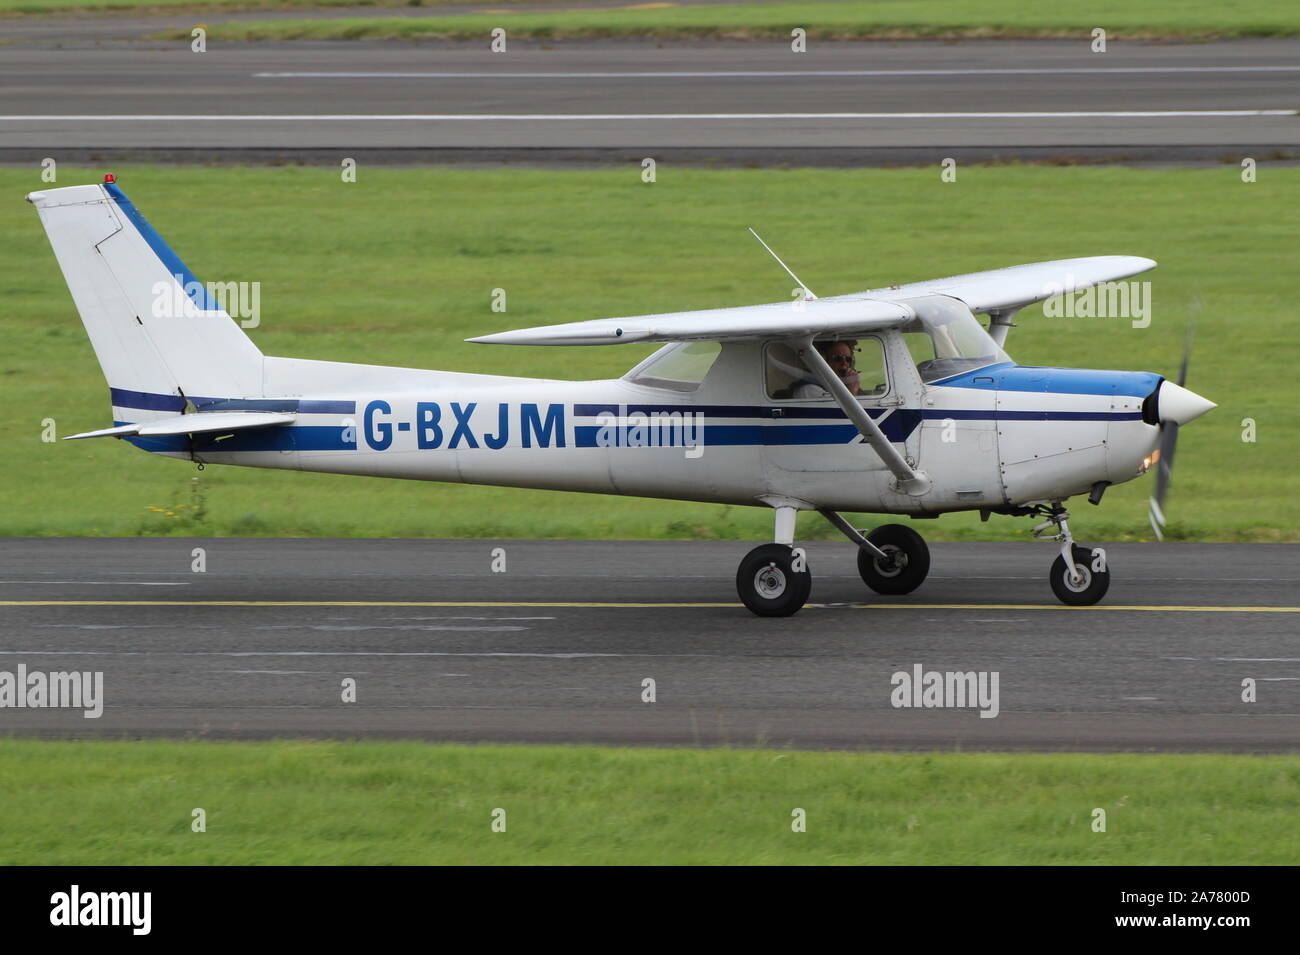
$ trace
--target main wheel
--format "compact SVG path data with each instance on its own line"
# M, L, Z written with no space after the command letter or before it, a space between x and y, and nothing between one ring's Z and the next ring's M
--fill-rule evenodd
M797 612L805 603L811 590L811 575L801 550L797 556L789 545L767 544L754 549L741 561L736 580L738 593L745 606L759 616L788 616Z
M886 553L886 559L877 558L862 549L858 550L858 569L863 580L871 589L880 594L899 595L912 592L926 579L930 564L928 547L921 535L905 525L891 524L878 527L866 535L868 541Z
M1085 606L1096 604L1108 590L1110 576L1104 554L1099 550L1075 544L1072 549L1073 560L1080 574L1077 579L1072 578L1064 557L1058 556L1052 566L1050 574L1051 587L1057 598L1066 605Z

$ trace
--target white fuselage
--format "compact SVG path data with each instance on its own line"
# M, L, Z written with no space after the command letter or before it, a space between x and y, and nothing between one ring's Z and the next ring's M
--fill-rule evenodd
M860 400L893 444L933 482L927 493L912 497L896 490L893 476L832 400L773 401L764 390L762 344L727 343L697 390L686 392L646 386L625 378L583 382L514 378L274 358L265 358L266 398L213 402L218 396L193 398L201 410L264 408L297 412L293 426L222 435L130 440L150 451L212 463L753 505L779 498L833 510L927 514L982 508L995 510L1085 493L1098 482L1117 483L1137 477L1158 440L1158 428L1141 420L1143 398L1161 381L1155 374L1026 368L1007 362L925 385L894 332L878 335L889 362L888 392ZM114 415L119 424L176 411L119 405L116 394Z

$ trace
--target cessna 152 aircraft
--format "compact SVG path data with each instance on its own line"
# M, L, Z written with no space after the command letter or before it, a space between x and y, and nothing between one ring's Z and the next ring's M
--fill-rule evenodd
M1177 428L1216 406L1181 385L1148 373L1017 366L1003 349L1015 313L1026 305L1149 270L1156 262L1131 256L1103 256L1036 263L826 298L812 296L774 304L592 320L486 335L469 341L497 344L578 346L664 343L620 379L578 382L457 373L265 356L141 215L110 175L101 183L28 194L40 216L110 388L114 426L70 438L119 437L149 452L196 462L641 496L769 507L775 513L773 543L754 548L740 563L736 587L747 608L762 616L789 616L806 603L812 580L805 555L793 542L798 511L815 509L857 545L860 576L878 594L908 594L924 581L931 563L924 539L908 526L887 523L863 535L839 511L931 517L959 510L1043 518L1035 532L1060 543L1049 581L1062 603L1085 606L1102 598L1110 580L1103 550L1074 543L1064 501L1082 493L1098 504L1106 487L1138 477L1172 453ZM1151 506L1156 517L1168 474Z

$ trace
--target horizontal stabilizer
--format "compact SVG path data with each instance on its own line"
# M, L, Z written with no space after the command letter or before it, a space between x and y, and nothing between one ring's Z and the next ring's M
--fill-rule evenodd
M192 414L179 415L158 420L124 425L65 437L64 441L96 437L159 436L170 436L199 433L228 432L286 425L291 423L298 417L292 413L264 412L201 412Z

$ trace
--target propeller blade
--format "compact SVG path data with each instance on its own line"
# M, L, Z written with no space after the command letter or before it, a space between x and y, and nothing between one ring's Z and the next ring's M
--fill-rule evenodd
M1163 541L1166 522L1164 502L1171 481L1179 428L1175 421L1168 421L1161 425L1161 436L1157 456L1154 494L1149 498L1149 521L1157 540ZM1177 382L1180 388L1185 386L1189 364L1191 347L1194 335L1195 317L1189 323L1185 337L1183 355Z
M1166 522L1163 508L1165 499L1171 479L1173 462L1175 454L1179 427L1176 423L1170 422L1161 426L1161 438L1156 460L1155 490L1149 501L1149 519L1153 530L1158 540L1164 540L1163 530Z
M1178 386L1185 386L1189 362L1191 347L1194 335L1195 323L1193 322L1188 325L1187 331L1185 336L1183 357L1177 382Z

